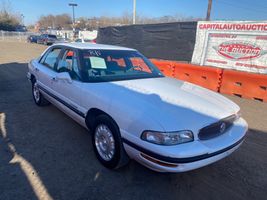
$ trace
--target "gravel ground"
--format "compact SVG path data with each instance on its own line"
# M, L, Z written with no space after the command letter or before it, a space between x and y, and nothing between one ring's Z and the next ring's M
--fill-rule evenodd
M38 56L46 48L43 46L24 43L0 42L0 200L53 199L81 200L90 199L196 199L202 200L231 199L266 199L267 191L267 104L265 103L228 96L240 106L244 117L249 122L249 130L247 138L241 147L230 156L216 163L200 169L180 174L163 174L154 172L133 161L123 169L112 171L105 168L97 161L94 155L91 143L91 137L86 130L72 120L52 105L42 108L35 106L31 94L30 83L26 80L27 62L31 59Z

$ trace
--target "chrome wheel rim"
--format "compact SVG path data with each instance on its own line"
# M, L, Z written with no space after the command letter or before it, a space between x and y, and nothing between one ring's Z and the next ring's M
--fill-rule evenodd
M95 145L98 153L102 159L106 161L110 161L114 156L115 152L115 143L113 135L109 128L105 125L103 124L101 124L97 126L95 130L95 136L94 134L95 140Z
M37 83L34 83L33 89L33 93L34 99L37 101L35 102L39 102L40 98L40 93L39 89L37 85Z

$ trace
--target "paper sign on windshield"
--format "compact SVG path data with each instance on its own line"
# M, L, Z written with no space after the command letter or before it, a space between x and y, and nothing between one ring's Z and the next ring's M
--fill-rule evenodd
M90 57L91 67L91 68L96 69L107 69L106 63L104 59L99 57Z

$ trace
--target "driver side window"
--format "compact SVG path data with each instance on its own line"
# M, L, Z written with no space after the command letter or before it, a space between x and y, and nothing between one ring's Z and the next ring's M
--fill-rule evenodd
M44 55L40 62L41 63L47 67L53 70L55 70L57 62L57 60L61 51L61 49L59 48L55 48L53 49Z
M77 55L75 51L71 50L66 50L63 55L62 59L60 59L58 64L57 71L57 72L61 73L62 72L68 72L73 80L80 80L78 65Z

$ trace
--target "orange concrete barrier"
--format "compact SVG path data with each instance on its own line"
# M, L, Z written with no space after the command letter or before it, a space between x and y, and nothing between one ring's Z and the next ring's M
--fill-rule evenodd
M166 76L173 77L181 80L190 82L220 93L228 94L250 99L253 99L262 101L267 102L267 75L250 73L237 71L205 66L201 66L185 63L181 63L174 61L160 60L154 59L150 59Z
M178 79L190 82L196 84L214 91L219 91L220 83L221 81L222 69L213 67L201 66L194 65L185 63L181 63L175 62L174 65L174 77Z
M165 75L170 77L174 77L174 68L173 63L174 63L173 61L163 60L154 59L150 59L151 62L158 67L159 70Z
M223 72L221 85L220 90L220 92L226 94L235 95L241 97L258 100L262 101L267 102L267 75L249 73L245 72L241 72L232 70L224 70Z

